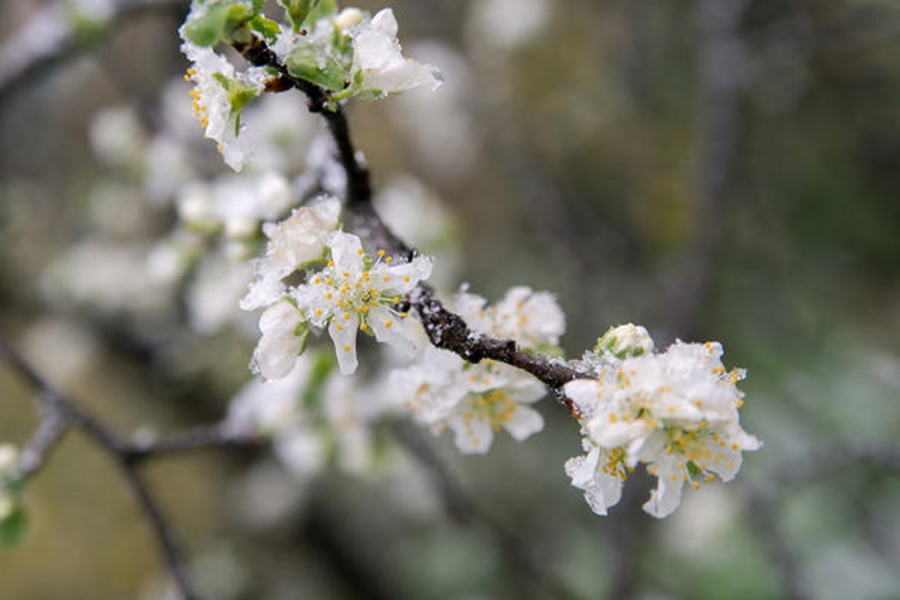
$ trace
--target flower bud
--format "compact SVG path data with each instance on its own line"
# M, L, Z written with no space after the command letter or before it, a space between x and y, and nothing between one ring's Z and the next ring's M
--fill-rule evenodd
M346 30L360 23L363 19L363 14L360 9L351 7L342 10L336 18L335 23L339 29Z
M654 348L654 343L647 330L643 327L629 323L608 329L606 333L598 339L595 350L599 355L607 352L621 359L630 356L635 357L652 352Z

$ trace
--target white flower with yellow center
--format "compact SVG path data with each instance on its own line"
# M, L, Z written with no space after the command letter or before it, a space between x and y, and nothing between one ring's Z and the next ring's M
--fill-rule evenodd
M275 225L267 223L262 230L269 239L265 256L255 261L256 279L250 286L248 294L241 300L240 306L244 310L252 310L270 305L282 298L286 290L283 280L299 269L324 258L327 237L338 225L340 210L340 203L335 197L325 197L306 206L298 208L286 219Z
M340 371L345 374L353 373L357 367L356 344L357 331L372 332L378 341L389 344L410 355L418 349L419 329L406 313L396 310L394 306L421 281L430 276L433 259L420 255L405 263L397 264L381 250L374 258L364 252L360 239L355 235L339 231L330 233L327 243L331 258L325 268L310 275L305 284L291 290L289 296L312 326L322 329L326 328L335 345Z
M190 91L195 113L205 130L205 137L215 140L226 164L236 171L240 171L249 159L250 151L245 138L240 138L241 127L239 119L240 111L249 100L261 92L263 83L267 76L265 70L252 66L244 72L236 73L234 67L227 59L210 48L201 47L186 41L182 45L182 51L192 63L184 78L196 86Z
M541 399L547 393L543 385L529 374L490 360L484 360L477 364L469 364L454 353L429 346L424 352L421 363L407 369L394 371L391 377L392 388L398 395L402 404L417 416L420 421L438 431L446 427L454 432L456 445L462 453L486 453L491 446L495 432L504 429L517 440L522 441L543 428L543 420L539 413L527 405Z
M516 286L509 289L503 298L494 305L486 307L486 300L480 296L470 293L464 288L457 294L454 300L455 308L471 327L483 333L502 339L513 339L523 347L533 349L543 349L549 346L556 346L565 330L565 316L551 293L545 291L537 292L526 286Z
M689 483L694 487L718 477L724 481L732 480L741 466L742 451L759 449L760 442L740 428L738 409L743 403L743 394L735 385L745 376L742 370L727 372L721 362L722 349L719 343L688 344L678 341L664 353L629 357L600 368L596 379L571 381L563 388L580 412L588 455L570 460L566 468L575 486L585 490L586 498L594 511L605 515L606 508L618 501L620 494L616 489L639 461L645 463L649 472L658 477L658 485L643 508L655 517L666 517L678 506L684 484Z

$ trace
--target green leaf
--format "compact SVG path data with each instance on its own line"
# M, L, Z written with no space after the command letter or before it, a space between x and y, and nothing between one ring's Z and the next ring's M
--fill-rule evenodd
M274 42L276 37L281 33L281 29L278 23L261 15L254 15L248 22L250 28L257 32L265 38L267 42L271 43Z
M230 79L221 73L212 73L212 77L227 91L232 114L239 114L242 109L254 98L259 94L258 88L243 83L235 79Z
M26 513L22 505L17 502L16 506L10 514L0 522L0 545L10 548L20 545L24 539L27 531L28 521Z
M191 42L202 47L210 47L227 38L254 16L253 9L245 4L234 0L220 0L207 4L208 8L190 14L183 28L184 35Z
M336 0L318 0L305 18L305 25L309 28L314 27L318 20L337 13L338 8Z
M320 0L278 0L278 4L285 10L288 20L291 24L294 31L299 31L306 20L309 14L316 6Z
M295 77L306 80L330 91L337 91L343 89L346 83L346 72L339 62L314 45L310 43L297 46L291 50L286 59L286 64L289 74Z

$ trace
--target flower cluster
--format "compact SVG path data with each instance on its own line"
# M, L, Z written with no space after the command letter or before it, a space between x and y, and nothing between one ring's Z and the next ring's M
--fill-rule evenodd
M364 252L360 237L336 229L339 206L335 199L326 199L311 206L299 209L285 221L266 230L269 240L266 256L256 263L257 278L240 305L246 310L266 307L260 319L261 338L253 357L253 369L268 379L283 377L289 373L297 355L303 351L310 329L327 330L335 345L338 363L342 373L349 374L357 369L356 340L358 330L373 334L377 340L391 345L412 356L420 344L420 329L407 313L396 310L394 306L421 281L431 275L432 261L426 256L416 256L409 262L397 263L381 249L374 257ZM288 287L284 280L290 275L317 262L326 262L323 268L309 271L304 284Z
M671 513L679 505L684 484L689 483L695 488L718 477L725 481L732 480L741 467L742 451L759 449L760 442L740 427L738 409L743 403L743 394L736 386L745 374L740 369L727 372L721 361L722 349L719 343L693 344L677 342L664 353L650 354L635 350L646 347L643 336L637 336L633 347L619 349L626 358L619 359L607 352L605 364L597 364L596 378L571 381L563 389L579 410L586 455L568 460L565 469L575 487L585 490L585 498L595 512L602 515L620 499L623 482L639 462L647 464L647 471L658 478L657 486L644 508L651 515L661 518ZM623 331L619 339L624 339L631 330Z
M542 429L544 424L541 415L528 405L542 398L547 393L542 383L527 373L491 360L484 360L477 364L467 363L452 352L428 347L419 364L392 373L392 386L401 403L416 415L420 421L438 431L446 427L454 432L456 445L463 453L486 453L491 446L495 431L505 429L516 439L521 441ZM526 349L555 346L564 330L564 316L550 293L536 292L526 287L514 287L495 306L486 307L486 299L463 290L456 296L455 308L473 328L481 333L513 339Z
M196 85L191 91L195 113L202 123L207 137L216 141L226 163L238 172L251 157L246 137L241 135L241 110L264 91L266 79L280 75L279 69L252 67L238 72L227 58L213 50L220 41L246 48L252 41L269 43L281 66L290 76L313 83L329 93L329 106L352 96L373 100L421 86L439 87L442 80L437 68L403 56L397 36L398 25L391 9L385 9L372 16L356 8L338 10L335 2L287 2L284 25L262 14L263 3L244 0L194 0L191 11L179 32L183 40L182 50L192 63L185 78Z

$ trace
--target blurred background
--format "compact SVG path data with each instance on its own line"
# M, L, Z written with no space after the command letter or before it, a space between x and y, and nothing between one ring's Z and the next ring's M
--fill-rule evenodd
M439 256L436 277L447 294L463 282L494 302L513 284L554 291L568 319L563 348L575 358L612 324L645 324L662 348L674 339L722 341L726 366L747 368L742 425L766 443L762 451L748 454L738 480L687 492L678 513L660 522L640 510L653 481L636 475L609 517L594 516L563 471L564 460L580 453L577 423L549 398L539 403L546 430L521 444L501 436L487 456L459 456L450 438L399 425L404 442L394 465L360 474L327 465L298 479L267 451L210 451L152 462L148 475L184 545L199 586L207 599L370 598L480 599L533 598L747 598L900 599L900 74L900 4L892 0L468 0L395 0L405 53L443 69L444 87L349 107L354 139L367 156L384 210L425 249ZM185 186L230 176L191 113L176 29L188 9L185 2L5 0L0 6L0 328L53 383L78 398L123 434L153 435L223 418L230 398L248 381L256 318L233 311L247 274L227 262L247 249L187 233L199 222ZM19 600L165 598L165 575L151 532L112 463L77 433L69 436L25 492L32 525L23 546L0 555L0 597ZM299 97L284 94L267 124L282 153L265 160L300 187L308 150L320 126ZM0 365L0 441L23 444L37 421L32 392L6 365ZM374 12L383 5L360 0L360 7Z

